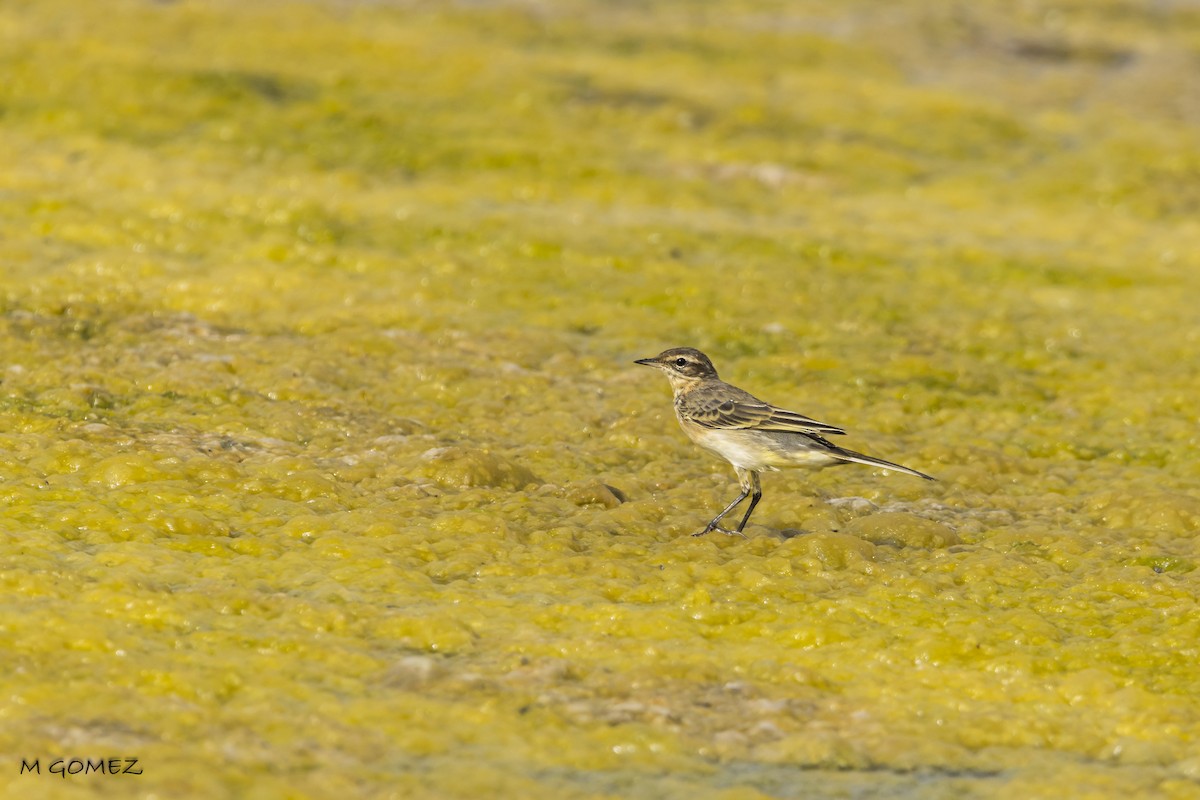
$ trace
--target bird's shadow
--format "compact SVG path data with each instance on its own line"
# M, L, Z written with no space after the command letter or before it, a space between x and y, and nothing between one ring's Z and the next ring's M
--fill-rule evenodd
M800 536L806 535L810 535L811 532L806 530L791 528L786 528L774 532L775 537L784 540L786 540Z

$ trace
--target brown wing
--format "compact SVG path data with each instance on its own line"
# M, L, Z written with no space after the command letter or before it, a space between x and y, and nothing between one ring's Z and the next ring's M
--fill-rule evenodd
M689 398L687 416L694 422L704 427L716 429L751 429L775 432L845 434L844 429L826 424L800 414L772 406L747 394L735 399L720 395L709 398Z

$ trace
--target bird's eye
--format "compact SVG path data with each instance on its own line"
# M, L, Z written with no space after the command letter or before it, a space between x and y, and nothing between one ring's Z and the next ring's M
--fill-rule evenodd
M688 364L687 359L680 357L675 360L675 365L682 368Z

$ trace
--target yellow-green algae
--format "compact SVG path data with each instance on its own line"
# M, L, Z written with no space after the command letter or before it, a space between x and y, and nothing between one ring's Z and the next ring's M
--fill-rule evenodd
M4 793L48 797L1181 797L1200 797L1200 684L1198 378L1200 267L1200 12L1185 3L658 2L618 3L87 2L13 0L0 6L0 303L3 368L0 398L0 670ZM938 475L937 485L860 468L770 476L748 540L687 537L734 494L731 470L694 449L674 427L666 385L629 361L683 343L707 350L725 376L772 400L853 429L851 444ZM49 775L55 758L138 757L141 776ZM43 775L20 774L20 762L37 758Z

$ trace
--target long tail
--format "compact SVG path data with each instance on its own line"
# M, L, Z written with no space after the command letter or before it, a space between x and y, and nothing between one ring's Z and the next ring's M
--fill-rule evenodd
M936 480L934 477L901 465L846 449L834 446L831 455L848 462L853 462L880 467L905 473L928 480Z

